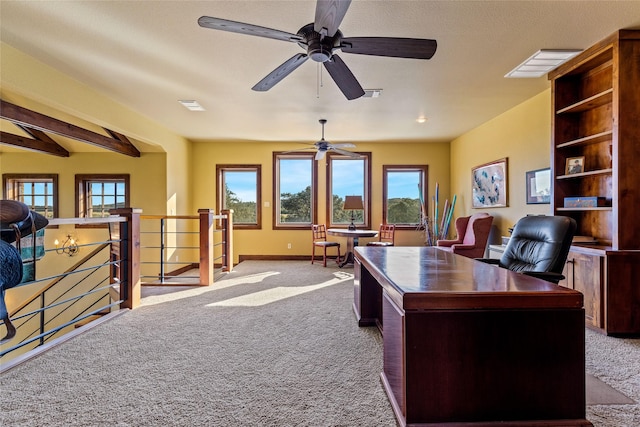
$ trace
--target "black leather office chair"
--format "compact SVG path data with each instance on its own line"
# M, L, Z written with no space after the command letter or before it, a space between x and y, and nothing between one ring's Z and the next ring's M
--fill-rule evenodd
M562 273L577 225L575 220L569 217L559 216L528 216L520 219L515 226L510 239L501 258L497 259L478 259L481 261L498 265L503 268L540 278L557 284L560 280L564 279Z

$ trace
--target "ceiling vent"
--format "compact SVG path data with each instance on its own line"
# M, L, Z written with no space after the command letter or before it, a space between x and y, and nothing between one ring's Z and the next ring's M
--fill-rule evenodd
M365 89L365 94L361 97L368 98L376 98L380 96L382 92L382 89Z
M206 111L197 101L193 100L179 100L178 102L191 111Z
M538 51L517 67L505 75L506 78L535 78L543 76L563 63L572 58L582 51L578 49L561 49L555 50L547 49L543 49Z

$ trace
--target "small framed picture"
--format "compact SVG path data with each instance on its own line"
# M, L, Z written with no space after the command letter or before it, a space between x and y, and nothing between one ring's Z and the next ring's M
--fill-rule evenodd
M526 204L550 204L551 191L550 168L546 168L527 172L526 173Z
M584 162L585 156L575 157L567 158L566 163L566 169L565 174L567 175L580 173L584 172Z

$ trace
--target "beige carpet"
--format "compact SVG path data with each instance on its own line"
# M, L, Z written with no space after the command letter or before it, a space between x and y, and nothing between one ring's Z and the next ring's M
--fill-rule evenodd
M165 293L147 287L143 306L96 327L52 350L0 375L0 426L393 426L397 423L378 378L382 368L382 342L376 328L358 328L352 310L352 269L315 265L302 261L272 262L246 261L208 288L179 288ZM607 337L587 331L587 370L594 378L587 378L588 394L587 418L598 427L640 426L640 350L640 340L625 340Z
M591 382L587 376L587 417L595 426L612 427L640 427L640 339L626 339L609 337L586 329L586 371L596 379ZM600 381L607 387L602 387Z
M635 402L625 395L619 392L601 380L590 374L586 374L586 401L587 405L609 405L634 404Z

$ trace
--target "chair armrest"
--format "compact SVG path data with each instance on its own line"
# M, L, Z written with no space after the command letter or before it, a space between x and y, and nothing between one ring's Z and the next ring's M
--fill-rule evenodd
M475 260L485 263L495 265L499 265L500 260L499 259L487 258L475 258Z
M565 279L565 276L559 273L547 272L540 272L526 271L522 271L523 274L542 279L556 284L561 280Z
M438 245L436 246L442 246L449 247L455 244L459 244L462 243L462 240L456 239L458 240L448 240L444 239L446 240L437 240L436 244Z
M454 244L454 250L460 250L475 249L476 247L475 245L469 244Z

